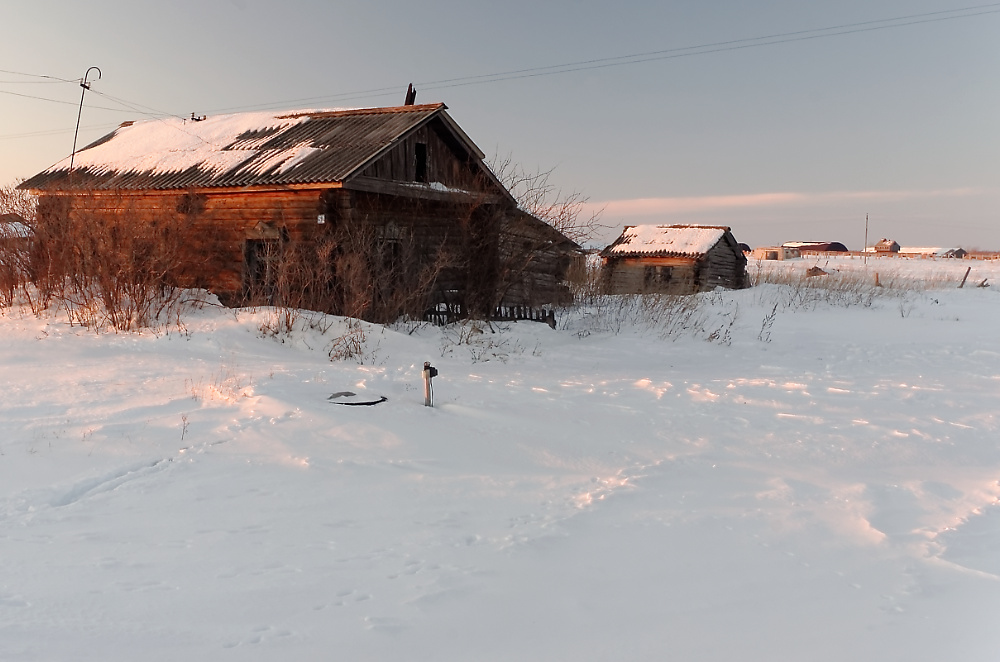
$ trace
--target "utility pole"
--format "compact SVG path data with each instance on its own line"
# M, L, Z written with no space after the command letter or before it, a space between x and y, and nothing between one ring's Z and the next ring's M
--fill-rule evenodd
M865 240L863 256L864 254L864 265L867 266L867 256L868 238L869 220L869 216L866 212Z
M77 121L74 135L73 148L71 155L71 160L69 168L69 176L72 177L79 129L85 93L90 89L90 83L88 79L92 70L97 70L97 79L100 80L102 76L101 71L97 66L91 66L86 72L80 83L82 89Z

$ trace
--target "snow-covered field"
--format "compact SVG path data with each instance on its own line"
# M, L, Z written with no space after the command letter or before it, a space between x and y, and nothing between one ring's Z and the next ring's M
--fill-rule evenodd
M0 316L0 653L0 660L445 660L996 661L1000 655L1000 287L974 288L982 278L1000 278L998 263L975 263L966 288L956 289L969 261L893 261L864 271L907 270L932 277L939 290L881 292L869 299L803 297L792 284L710 294L663 339L664 320L607 305L565 312L556 331L537 323L506 324L490 330L365 327L362 360L330 361L331 341L346 329L339 319L325 335L305 327L284 338L260 333L269 312L236 312L212 306L188 314L184 327L139 334L99 334L9 309ZM426 359L439 368L434 408L424 408L419 368ZM372 408L335 405L327 396L345 390L389 399ZM860 264L823 261L821 267L850 271ZM815 264L798 259L779 266L791 272Z

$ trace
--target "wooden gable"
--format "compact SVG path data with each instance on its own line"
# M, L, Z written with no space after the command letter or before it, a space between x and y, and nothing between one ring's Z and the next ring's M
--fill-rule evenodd
M473 155L450 133L441 121L432 121L403 136L393 148L369 165L361 172L360 176L399 182L426 183L436 182L448 187L469 190L475 186L479 168L478 159Z

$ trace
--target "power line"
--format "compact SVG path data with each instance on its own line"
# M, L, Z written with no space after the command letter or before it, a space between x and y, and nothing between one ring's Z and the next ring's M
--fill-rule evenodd
M43 79L47 79L53 82L72 83L78 83L80 79L66 79L49 75L34 74L10 70L0 69L0 73Z
M454 87L560 74L671 59L788 43L873 31L982 15L1000 13L1000 9L996 9L958 16L950 16L885 25L874 26L815 34L789 33L803 35L753 43L734 43L725 47L710 48L709 45L676 50L686 50L691 52L674 52L668 51L652 52L646 56L639 54L582 63L578 66L570 64L535 69L523 70L527 73L512 72L505 74L485 75L471 78L481 78L482 80L457 79L462 81L450 84L422 83L423 89L442 89Z
M766 46L887 29L1000 13L1000 2L981 5L881 19L725 41L603 58L432 81L413 83L423 89L441 89L533 77L547 76L617 66ZM399 85L324 96L303 98L247 106L212 109L210 113L234 110L268 109L293 104L332 101L345 101L359 98L385 96L398 93Z
M179 119L185 119L183 116L174 114L134 102L130 102L97 90L91 90L96 94L117 103L130 110L149 117L156 118L166 116L175 117Z
M64 128L62 129L52 129L22 133L8 134L0 135L0 140L6 140L40 136L57 135L74 132L72 128ZM105 123L85 126L80 128L88 130L95 129L108 129L118 127L119 123L109 124Z
M55 80L31 80L27 81L21 80L0 80L0 84L29 85L48 85L65 83L67 81Z
M79 105L75 102L67 101L36 96L4 90L0 90L0 94L4 94L14 96L36 100L40 100L55 103L74 106ZM117 112L121 112L121 108L111 108L100 106L96 106L88 105L87 107L91 109L99 109Z
M457 84L500 77L499 80L522 77L518 74L537 73L542 76L586 69L644 62L659 59L718 52L750 47L771 45L809 39L841 35L878 29L885 29L929 22L934 22L1000 12L1000 2L991 4L860 22L739 39L618 56L537 67L473 76L420 83L423 87L434 86L452 87L449 83ZM947 16L942 15L994 8L988 11Z
M688 46L534 67L415 83L418 88L432 90L555 75L634 64L789 43L979 16L1000 13L1000 2L859 22ZM301 98L250 105L211 109L207 112L274 109L302 103L333 102L392 95L398 93L399 85L322 96ZM123 108L154 119L168 116L183 119L183 116L122 99L93 89L97 94L123 107L119 108L96 106L87 107L121 113ZM79 80L0 69L1 73L44 79L49 82L79 83ZM72 102L3 90L1 94L68 105L77 105Z

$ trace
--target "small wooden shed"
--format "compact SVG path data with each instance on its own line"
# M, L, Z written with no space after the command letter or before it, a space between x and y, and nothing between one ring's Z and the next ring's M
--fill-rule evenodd
M693 225L640 225L626 227L621 236L601 252L604 279L609 293L616 294L647 293L668 293L685 294L712 290L718 287L737 289L747 287L746 258L729 227Z
M798 248L783 246L771 246L769 247L758 247L751 252L751 256L757 260L772 260L781 261L800 258L802 254Z

